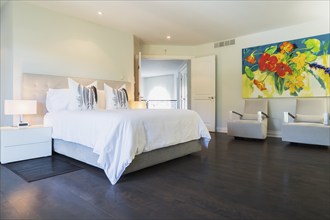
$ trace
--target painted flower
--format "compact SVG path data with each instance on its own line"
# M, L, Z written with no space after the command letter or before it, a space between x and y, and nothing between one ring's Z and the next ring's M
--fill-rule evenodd
M304 83L303 81L305 78L305 76L299 75L293 75L288 78L289 79L285 84L285 85L289 90L291 94L295 93L298 90L304 87Z
M280 53L276 53L278 54L274 54L273 56L277 56L276 57L278 61L278 62L286 60L285 59L285 58L284 54Z
M259 81L255 79L254 79L253 83L256 85L259 90L264 91L262 90L267 90L264 83Z
M276 56L271 56L271 55L267 53L263 53L258 62L259 66L259 68L261 71L265 71L266 69L270 71L275 71L276 68L275 68L278 61Z
M283 78L288 74L292 74L292 71L290 67L286 64L281 62L282 63L277 63L275 67L275 70L279 77Z
M252 54L245 58L245 60L251 64L253 64L257 61L256 60L253 52Z
M280 46L281 52L282 54L287 52L288 53L292 51L294 48L295 50L295 46L289 42L283 42Z
M291 61L295 63L296 65L296 67L298 70L303 68L305 66L306 62L305 63L306 59L306 54L303 53L302 55L300 52L296 52L297 56L292 58Z

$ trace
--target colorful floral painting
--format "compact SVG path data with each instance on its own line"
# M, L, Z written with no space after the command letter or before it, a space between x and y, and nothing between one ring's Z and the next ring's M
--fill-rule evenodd
M330 60L329 50L330 38L330 34L325 34L317 36L294 40L242 49L242 94L243 98L260 98L283 97L297 97L330 96L330 70L329 66Z

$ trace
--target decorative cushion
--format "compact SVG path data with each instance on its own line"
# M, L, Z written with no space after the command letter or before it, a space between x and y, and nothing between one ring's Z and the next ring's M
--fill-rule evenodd
M258 115L256 114L243 114L242 118L240 119L245 120L258 120Z
M106 84L104 84L104 88L106 101L106 108L107 110L114 109L127 109L128 107L128 97L127 92L125 87L127 87L124 85L119 88L120 89L115 89L111 87Z
M46 96L46 108L48 111L49 112L55 112L60 111L67 110L70 100L70 90L68 89L50 89L52 88L48 89Z
M96 88L97 84L97 81L95 81L91 84L85 87L71 79L72 78L68 78L68 82L70 91L70 100L68 108L70 110L82 110L95 109L95 108L97 101L97 92Z
M295 116L295 120L293 121L298 122L302 122L319 123L323 123L323 115L310 115L296 114Z

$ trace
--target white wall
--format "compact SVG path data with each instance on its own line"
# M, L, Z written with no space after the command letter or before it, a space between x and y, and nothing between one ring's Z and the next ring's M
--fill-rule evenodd
M199 53L197 53L198 48L193 46L181 46L161 45L148 45L144 44L141 48L142 52L142 57L147 58L169 58L167 59L173 58L178 59L183 58L183 59L187 58L187 59L192 57Z
M215 54L217 58L217 113L217 118L216 129L223 132L227 132L228 111L231 110L243 111L243 104L241 83L242 73L242 49L248 47L273 43L288 40L292 40L312 36L329 33L330 25L328 20L317 21L283 28L236 38L236 44L234 45L218 48L214 48L212 43L202 45L186 47L181 47L158 45L148 45L143 47L142 54L146 56L161 56L166 50L166 56L205 56ZM269 112L270 116L268 128L268 135L280 136L281 127L283 119L283 112L288 111L295 112L295 98L273 98L269 100ZM326 100L330 103L329 96Z
M5 3L1 2L1 24L0 28L1 36L0 38L1 50L0 81L0 108L1 122L0 120L1 125L10 124L12 117L10 116L4 116L3 111L4 113L4 107L3 105L5 97L8 99L12 99L12 91L13 73L12 75L13 69L13 39L12 22L13 24L12 17L12 9L13 11L12 5Z
M127 81L134 82L134 67L133 63L134 51L134 42L133 35L110 29L110 28L61 14L20 1L11 1L1 8L1 28L3 23L11 25L6 32L1 31L1 39L5 36L12 36L12 42L6 42L5 44L12 52L12 56L6 55L10 60L1 58L1 63L6 63L9 67L4 70L1 67L1 80L7 85L9 89L4 89L1 85L1 104L6 99L19 99L21 96L21 81L23 73L30 73L50 75L57 75L110 80ZM7 121L1 121L1 125L7 124Z
M144 90L143 91L143 97L146 99L150 99L150 97L151 91L157 87L161 87L165 89L168 93L169 97L169 99L173 100L176 99L176 87L175 75L173 74L171 75L166 75L151 77L144 77L142 78ZM162 98L157 98L160 99Z

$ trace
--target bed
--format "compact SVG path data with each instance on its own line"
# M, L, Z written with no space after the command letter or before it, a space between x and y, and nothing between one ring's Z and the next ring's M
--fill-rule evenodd
M189 110L141 110L121 109L109 110L97 109L85 111L77 110L70 110L51 112L47 112L45 105L46 94L49 88L67 88L67 77L63 76L55 76L32 74L23 74L23 99L36 99L38 102L38 115L29 118L29 121L39 125L42 121L46 126L52 126L53 130L53 150L58 153L73 158L104 170L111 184L116 184L122 175L132 172L157 164L193 153L200 151L203 146L206 148L211 137L205 125L196 112ZM102 84L107 84L118 88L125 83L129 95L130 93L130 87L129 82L121 82L116 81L98 80L98 88L102 89ZM78 82L87 84L94 81L90 79L73 78Z

